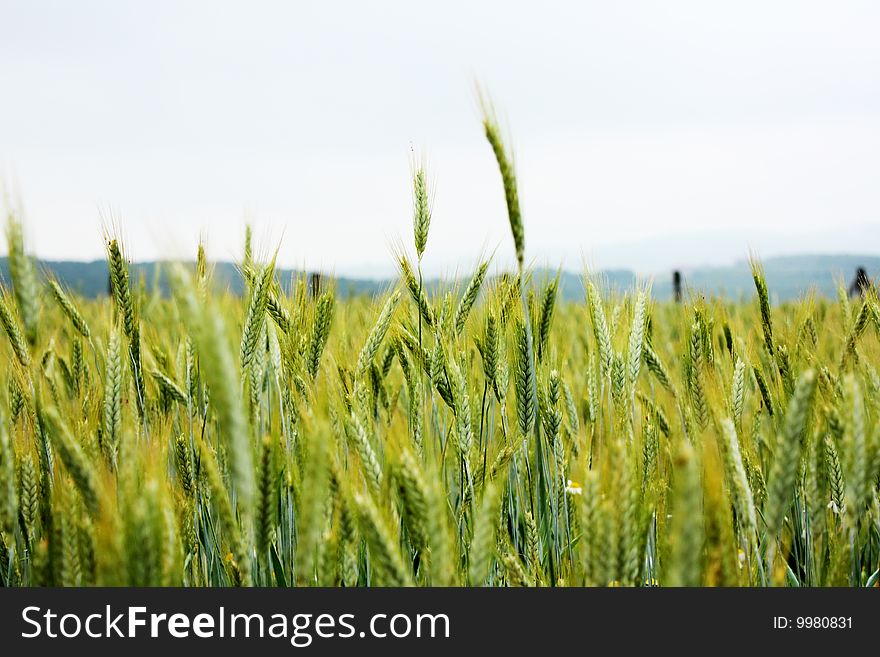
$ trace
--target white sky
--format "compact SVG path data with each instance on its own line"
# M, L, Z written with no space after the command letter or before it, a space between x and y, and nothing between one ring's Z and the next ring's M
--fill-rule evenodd
M0 0L0 178L24 199L32 247L41 257L80 259L102 257L101 212L120 218L134 259L193 253L200 235L206 234L212 257L237 258L247 217L267 251L282 237L281 264L333 269L339 273L375 273L392 269L391 247L411 240L409 169L411 143L427 154L437 193L425 267L434 272L470 267L481 253L495 249L503 261L512 251L498 174L482 135L474 92L475 79L487 85L514 137L529 259L579 269L581 262L646 270L724 260L756 247L769 255L786 250L880 252L880 242L863 238L861 229L880 223L880 3L837 0L541 2L484 1L316 2L59 2ZM666 249L678 234L697 236L698 248Z

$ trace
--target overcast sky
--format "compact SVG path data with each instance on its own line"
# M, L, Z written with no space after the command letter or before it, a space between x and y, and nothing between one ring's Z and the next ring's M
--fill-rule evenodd
M481 132L473 85L478 79L489 89L513 137L524 212L527 256L536 263L633 267L640 271L725 260L748 250L880 253L880 242L862 237L863 230L880 222L880 3L843 0L514 2L507 1L293 2L59 2L0 0L0 179L23 200L32 247L43 258L89 259L102 256L101 221L112 215L123 227L132 258L193 254L200 235L207 236L211 256L230 260L240 254L244 222L249 220L266 251L281 240L281 264L355 273L388 271L396 243L411 244L409 173L412 146L427 155L436 196L425 264L433 273L468 267L485 251L507 260L513 253L498 174Z

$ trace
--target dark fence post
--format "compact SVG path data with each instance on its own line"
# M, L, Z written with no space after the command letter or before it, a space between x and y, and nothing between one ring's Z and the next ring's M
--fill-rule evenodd
M868 277L866 269L861 266L857 268L855 277L849 289L849 295L864 297L872 289L872 285Z
M681 303L682 299L682 279L680 271L674 269L673 274L673 293L674 299L676 303Z
M309 276L309 293L312 298L316 298L319 296L322 285L322 274L319 272L312 272Z

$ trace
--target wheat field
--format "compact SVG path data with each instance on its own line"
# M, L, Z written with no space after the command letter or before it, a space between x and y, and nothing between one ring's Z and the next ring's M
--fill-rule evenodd
M0 398L0 583L16 586L877 586L880 561L880 307L875 297L814 298L773 306L759 263L754 262L755 297L748 304L690 294L681 304L653 302L649 285L617 292L587 272L581 303L558 301L558 281L529 271L512 157L489 110L483 124L501 175L518 271L494 276L488 259L460 284L429 288L422 283L421 260L430 243L431 196L424 168L413 174L413 252L398 255L399 282L381 298L336 299L332 285L313 290L309 278L279 281L273 259L255 258L249 232L240 266L248 292L240 298L214 284L202 247L194 265L167 263L170 297L133 282L122 243L111 235L106 242L112 295L85 301L42 274L26 250L20 217L9 214L7 236L11 280L0 296L2 394Z

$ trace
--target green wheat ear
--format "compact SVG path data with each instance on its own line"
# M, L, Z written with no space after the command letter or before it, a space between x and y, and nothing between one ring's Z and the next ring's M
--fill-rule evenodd
M123 391L123 381L124 373L118 332L113 326L109 335L107 348L104 396L104 405L102 447L106 458L112 470L116 470L121 433L122 412L121 399Z
M26 340L23 332L7 301L7 293L0 287L0 321L12 347L14 353L19 363L23 368L28 369L30 365L30 354Z
M586 283L588 307L592 323L594 336L598 347L600 371L603 378L609 376L611 370L613 358L613 351L610 334L601 296L593 280L589 278Z
M516 394L516 405L518 425L521 436L527 437L531 432L535 422L535 408L532 401L536 394L534 387L534 379L530 374L532 366L529 343L530 337L526 329L525 321L521 321L517 324L516 331L515 390Z
M129 265L118 239L112 238L107 241L107 254L112 294L115 301L117 310L121 317L121 324L125 335L129 342L129 357L136 389L136 398L137 406L140 416L145 417L146 392L142 366L141 351L140 321L137 308L131 288Z
M426 247L432 215L425 167L421 164L413 173L413 190L412 194L414 243L419 262L422 258Z
M757 527L756 512L751 489L746 473L738 438L734 423L728 417L721 421L722 435L722 451L728 485L741 524L750 538Z
M793 497L797 473L807 436L811 409L816 383L815 371L808 370L798 379L785 416L782 432L777 443L774 460L769 475L766 507L764 517L769 537L775 537L781 528L784 515Z
M401 502L401 514L408 531L413 546L417 551L422 552L428 549L431 540L430 531L430 505L433 500L421 465L410 449L403 448L399 456L399 460L394 469L394 479Z
M542 361L549 344L550 333L552 322L557 300L557 295L559 283L559 273L555 276L546 287L542 296L538 321L537 340L537 357L538 363Z
M413 301L417 305L420 315L420 320L424 322L429 329L435 324L434 312L427 298L420 282L416 275L408 258L404 254L400 254L397 260L401 275Z
M255 530L257 549L262 553L266 553L274 539L277 496L276 480L277 476L277 463L276 448L273 440L268 436L263 439L260 449L260 454L257 464L257 489L258 493L255 517L256 526Z
M266 321L266 316L275 270L275 258L271 262L263 267L261 271L254 276L254 281L250 293L250 299L244 325L240 348L240 366L242 371L247 371L255 355L258 341Z
M468 572L468 578L471 586L481 586L486 582L496 549L498 522L498 512L500 505L499 484L493 481L488 484L483 494L483 498L478 514L475 519L475 530L469 547L468 556L469 565Z
M92 463L82 448L79 441L70 431L67 425L61 418L56 407L47 407L42 412L43 420L49 430L51 438L65 467L70 475L86 506L93 517L98 517L104 502L101 495L97 473Z
M227 339L226 327L221 312L213 302L203 307L198 301L195 287L191 277L182 265L174 265L169 270L172 286L184 323L190 331L199 354L200 373L210 388L212 404L218 420L218 426L223 443L229 454L232 478L242 514L248 514L253 507L255 487L250 431L245 415L241 391L238 383L241 379L241 374Z
M9 212L7 219L6 233L8 252L8 264L14 297L24 328L24 333L28 343L32 345L37 342L40 321L39 288L36 268L31 257L27 255L25 248L24 233L22 222L14 212Z
M671 506L672 516L669 529L670 557L666 583L670 586L699 586L701 582L702 558L702 550L704 535L703 521L701 473L697 454L687 441L683 441L679 447L674 464L674 480Z
M73 326L84 338L89 339L91 334L88 324L81 314L74 303L56 280L50 279L48 282L49 287L56 301Z
M769 294L764 274L763 268L758 260L751 258L750 263L754 283L757 291L759 307L761 318L761 324L765 345L771 356L774 356L774 345L772 321L770 306Z
M375 571L376 584L382 586L406 586L412 584L412 578L400 552L397 539L391 531L372 498L367 494L355 494L353 500L356 509L360 520L360 527L368 545L370 561Z
M833 513L837 515L843 516L846 510L845 497L845 492L846 488L842 468L837 449L831 436L826 436L824 442L824 458L828 476L831 501L830 507Z
M317 376L321 358L329 338L334 309L335 299L332 291L327 291L321 295L316 305L313 326L308 351L308 372L313 379Z
M0 404L0 495L3 499L0 503L0 529L10 535L15 531L17 511L18 507L15 472L16 468L14 451L7 427L7 419L2 404Z
M369 365L375 357L391 323L394 312L400 299L400 292L395 290L386 301L373 328L368 336L358 357L356 369L356 378L361 379L366 372Z
M457 334L461 334L464 330L467 319L477 299L481 287L487 273L490 261L486 260L480 264L467 285L455 313L453 324Z
M512 157L509 153L502 138L500 129L495 111L491 103L485 95L479 92L478 96L482 113L482 119L485 136L492 149L501 175L510 226L514 242L517 260L520 269L524 266L525 245L524 230L518 195L515 169Z

